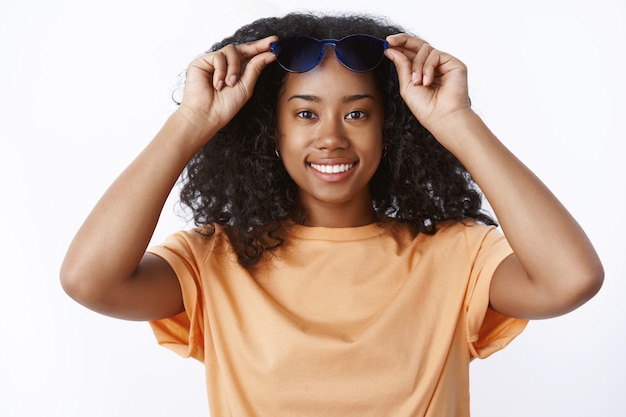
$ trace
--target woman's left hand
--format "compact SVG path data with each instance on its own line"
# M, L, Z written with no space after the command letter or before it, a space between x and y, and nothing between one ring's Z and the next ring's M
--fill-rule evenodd
M385 51L385 55L393 62L398 73L401 96L422 125L431 131L437 127L447 118L457 112L470 109L467 78L467 68L461 61L446 53L435 49L422 39L404 33L386 37L390 47Z
M437 50L421 39L405 34L387 37L390 48L385 51L386 56L394 62L399 78L400 94L420 123L429 130L442 145L458 158L484 193L514 253L502 262L493 274L490 286L490 308L507 316L528 319L555 317L573 310L591 298L601 287L604 276L601 262L586 234L571 215L543 183L501 143L469 106L468 97L467 68L463 63L450 55Z

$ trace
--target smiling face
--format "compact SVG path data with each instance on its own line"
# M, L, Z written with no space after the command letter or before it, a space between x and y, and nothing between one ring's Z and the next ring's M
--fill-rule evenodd
M286 169L299 188L299 200L306 217L306 224L313 226L344 227L364 225L375 221L368 184L378 167L382 155L384 115L381 96L376 86L372 73L356 73L345 68L335 57L334 51L327 50L320 65L308 72L288 74L278 104L278 149Z

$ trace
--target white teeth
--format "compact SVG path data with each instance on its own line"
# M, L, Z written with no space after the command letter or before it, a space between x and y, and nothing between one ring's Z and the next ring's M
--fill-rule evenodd
M320 172L325 173L342 173L347 171L352 168L355 164L354 163L350 164L325 165L311 163L311 167Z

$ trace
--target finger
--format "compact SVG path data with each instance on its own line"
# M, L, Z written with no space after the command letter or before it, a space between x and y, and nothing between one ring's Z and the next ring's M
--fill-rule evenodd
M413 72L412 77L414 84L428 85L433 80L435 67L433 65L436 60L436 54L432 53L436 51L432 46L427 43L423 43L419 48L413 62Z
M245 66L243 73L241 74L240 81L245 87L247 91L250 95L259 76L265 67L276 59L275 55L268 51L256 55L250 59L250 60Z
M240 51L237 49L240 47L230 44L219 50L225 60L221 61L226 65L219 68L216 65L216 70L214 76L218 81L229 86L233 86L236 82L239 76L241 69L241 60Z
M399 48L400 48L406 45L406 44L412 36L406 33L397 33L399 34L395 34L387 36L386 40L388 43L390 47Z
M412 65L411 59L408 58L407 55L400 50L395 48L389 48L385 50L385 56L392 61L396 69L398 75L399 81L401 85L406 85L414 83L411 81Z
M223 88L227 65L225 56L219 51L211 53L202 56L195 61L193 65L205 72L207 77L211 80L214 89L219 91Z
M432 74L430 68L425 68L425 64L429 58L430 53L435 49L424 40L405 33L388 36L387 41L393 49L401 51L408 59L412 61L411 78L414 85L424 84L424 75L427 74L427 83L432 81Z
M390 47L401 51L407 55L411 59L413 59L420 47L428 43L424 40L416 37L405 33L399 33L401 34L390 35L386 39Z
M431 49L423 65L423 70L422 85L429 86L434 80L436 71L439 66L441 62L441 54L439 50Z
M249 60L262 53L269 51L271 43L279 38L276 36L271 36L251 42L235 45L229 45L221 50L226 58L227 65L225 74L219 74L224 77L224 82L229 86L234 86L241 75L243 69L247 64Z
M185 87L189 89L189 85L201 85L208 84L209 86L214 83L213 75L215 70L215 65L216 59L215 54L205 54L198 57L191 62L188 67L186 72Z
M270 36L251 42L240 44L237 48L241 56L244 60L248 60L261 53L269 51L271 43L279 39L277 36Z

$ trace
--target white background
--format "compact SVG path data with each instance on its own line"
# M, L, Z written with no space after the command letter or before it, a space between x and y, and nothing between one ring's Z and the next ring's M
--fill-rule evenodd
M154 135L174 106L168 97L177 75L194 57L248 21L293 10L287 1L130 0L86 1L1 0L0 13L0 167L1 189L0 220L2 272L0 278L0 417L208 416L202 364L182 359L156 344L147 324L114 320L87 310L66 297L59 286L58 269L71 238L105 188ZM502 140L546 182L586 229L605 263L606 283L599 295L574 313L560 318L531 323L526 332L505 350L472 365L472 407L474 416L626 416L626 386L625 227L624 142L626 138L626 3L620 0L436 1L392 2L376 0L316 1L316 10L352 10L383 14L461 59L469 66L471 94L475 108ZM175 195L165 209L153 243L185 225L175 214Z

